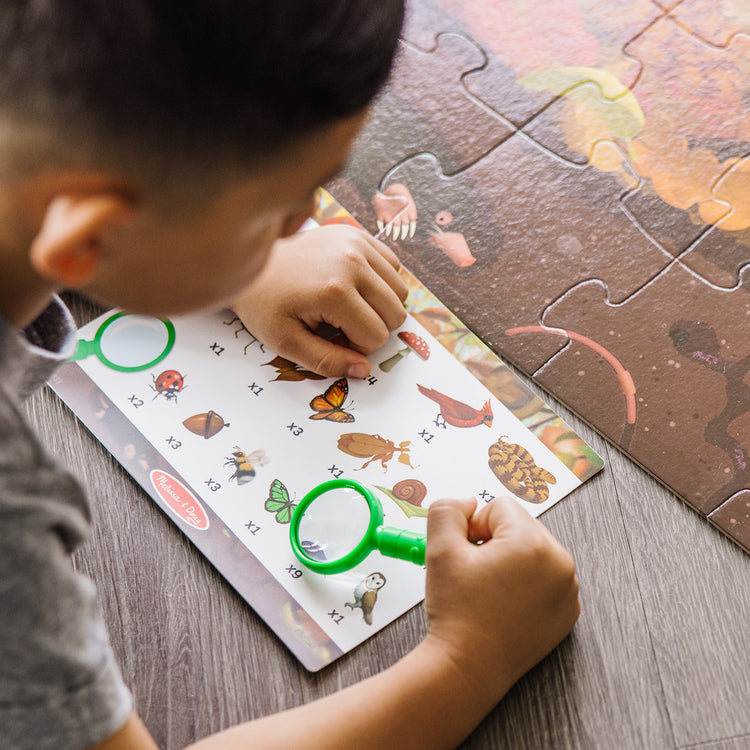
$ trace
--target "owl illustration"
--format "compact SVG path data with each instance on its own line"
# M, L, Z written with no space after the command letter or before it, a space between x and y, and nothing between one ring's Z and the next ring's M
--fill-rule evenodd
M374 572L361 581L355 588L353 594L355 602L350 603L348 602L344 605L353 609L359 607L362 611L363 618L367 625L372 625L372 612L377 600L377 592L385 585L386 581L385 577L380 572Z

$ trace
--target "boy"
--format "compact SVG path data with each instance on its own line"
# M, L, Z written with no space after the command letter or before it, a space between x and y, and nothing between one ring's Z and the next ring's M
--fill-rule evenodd
M155 748L137 715L109 648L91 584L71 569L69 555L88 535L88 506L77 483L45 455L21 418L16 403L70 355L74 337L69 316L54 293L62 288L78 288L105 302L149 314L168 315L230 303L267 344L281 354L326 375L366 376L367 358L403 320L405 290L394 254L362 232L341 228L293 236L309 212L313 189L337 171L364 117L364 109L387 74L402 19L401 0L273 0L198 0L188 3L171 0L1 0L0 7L0 534L0 743L3 748ZM578 617L577 582L571 559L543 528L512 501L500 499L475 514L475 501L434 502L428 518L427 591L428 637L399 663L373 678L311 704L226 731L197 743L200 748L279 747L452 747L461 741L519 677L563 639ZM342 328L353 348L337 347L312 333L321 321Z

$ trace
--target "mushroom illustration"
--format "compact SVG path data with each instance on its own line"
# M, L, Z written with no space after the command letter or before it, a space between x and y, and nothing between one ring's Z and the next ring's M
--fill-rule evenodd
M430 355L430 350L428 344L419 336L413 332L403 331L397 335L407 346L397 352L379 365L380 369L386 372L390 371L396 364L400 360L410 353L410 351L414 350L422 360L427 360Z

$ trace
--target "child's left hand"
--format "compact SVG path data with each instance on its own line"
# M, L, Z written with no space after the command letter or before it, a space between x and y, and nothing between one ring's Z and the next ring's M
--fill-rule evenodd
M402 324L406 316L403 304L409 290L398 272L399 260L388 247L365 232L350 226L335 225L302 232L276 242L266 265L250 286L230 305L253 335L280 355L307 369L328 377L347 376L361 379L370 374L370 365L365 356L383 346L390 332ZM322 322L341 330L349 341L349 347L338 345L315 334Z

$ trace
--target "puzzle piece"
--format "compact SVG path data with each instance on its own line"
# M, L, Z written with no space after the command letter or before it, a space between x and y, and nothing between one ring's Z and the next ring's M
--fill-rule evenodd
M612 98L612 83L622 87L632 87L639 74L641 64L623 52L627 43L661 13L649 0L629 0L613 6L587 0L553 0L521 6L514 1L476 0L465 5L463 16L475 39L487 52L491 60L486 69L468 75L465 80L467 89L494 109L536 137L526 124L551 107L548 117L559 124L559 111L569 103L558 98L581 84L589 82L602 88L601 97ZM539 86L556 76L568 79L558 87ZM544 125L539 127L538 136L543 137ZM553 146L541 140L542 144L554 150Z
M740 272L745 266L750 265L750 157L736 161L717 181L712 190L712 201L701 205L701 214L715 223L680 259L682 263L713 285L730 290L737 285Z
M513 326L537 323L545 306L579 282L593 277L606 281L612 299L620 303L665 267L671 258L640 232L618 207L622 188L614 177L590 167L574 166L549 154L524 135L518 132L474 165L453 176L445 176L434 156L427 154L414 157L392 171L381 189L395 182L408 188L419 212L415 236L390 240L407 267L492 346L498 346L526 371L533 371L559 349L561 342L507 343L503 331ZM369 230L377 229L367 194L348 206ZM453 258L449 244L459 234L475 261L464 267ZM333 185L334 195L342 193Z
M747 197L750 168L747 158L750 124L747 113L745 82L750 74L750 37L735 36L726 48L711 47L690 33L670 16L659 20L629 46L628 51L643 62L643 72L633 92L644 109L645 128L632 145L632 167L644 180L651 192L669 206L684 211L693 228L685 221L681 222L684 231L673 250L678 253L686 251L679 260L711 284L730 289L737 284L739 270L748 259L746 231L750 226L750 203ZM632 205L634 217L653 237L658 233L659 215L669 211L666 207L660 212L639 211L638 205Z
M644 115L633 94L614 76L596 69L573 67L524 76L525 85L553 93L559 98L525 126L524 131L539 143L567 160L579 164L592 163L603 171L627 175L630 170L628 160L630 145L643 129ZM601 151L597 159L594 154L595 147L602 144L610 144L607 152Z
M535 373L535 380L554 393L614 442L623 445L631 456L703 513L710 513L728 497L750 485L750 341L746 335L750 321L750 274L744 273L742 283L733 293L709 288L676 262L622 305L613 304L604 285L596 280L579 284L549 306L542 318L543 326L573 331L598 343L629 372L635 394L636 418L631 428L627 422L627 394L609 361L589 346L573 341Z
M520 4L513 0L421 0L409 4L402 37L412 44L423 49L431 49L440 33L450 31L470 37L487 55L487 65L480 70L468 74L465 79L467 90L498 113L518 126L525 124L554 100L554 95L533 90L518 82L524 75L571 66L586 66L615 75L626 85L632 85L638 73L639 64L623 54L623 46L661 12L648 0L629 0L618 4L617 12L593 0L546 0L536 3Z
M737 282L737 273L747 258L747 238L725 233L743 231L750 225L750 210L747 199L747 140L750 130L745 113L743 82L750 71L747 60L749 48L745 37L735 37L728 49L712 49L667 16L655 22L627 46L627 52L642 62L642 73L632 92L588 83L565 89L565 79L557 87L567 102L558 101L525 128L539 142L574 161L591 163L598 168L618 174L635 187L623 200L623 207L649 236L675 257L688 250L680 260L710 283L731 289ZM716 116L721 117L722 138L706 137L707 132L716 132ZM731 95L716 97L718 84ZM720 234L708 230L715 225L724 231ZM610 139L613 145L603 150L602 143ZM599 157L593 157L594 147L599 147Z
M355 143L350 160L366 191L374 193L389 168L422 151L434 152L449 173L459 171L480 158L513 133L513 127L487 108L477 103L461 88L461 78L466 72L483 66L486 62L485 54L465 38L454 34L442 34L431 52L421 51L405 43L400 43L393 73L385 89L372 108L365 127ZM431 91L435 95L428 97L422 96L423 91Z
M744 33L750 35L750 6L743 0L683 0L679 3L674 3L671 17L681 25L690 33L698 37L707 43L716 46L727 46L736 34Z
M650 179L656 192L667 203L686 210L712 201L712 186L735 160L745 156L750 135L750 122L746 116L745 83L750 73L750 48L745 40L739 38L727 49L711 49L667 17L659 20L628 47L628 52L643 62L643 70L633 92L645 115L644 128L633 147L632 164L639 174ZM709 219L699 213L698 218L706 223ZM721 217L719 212L711 221Z
M700 201L714 201L711 188L721 173L722 165L711 155L696 154L689 162L678 157L685 151L687 140L682 139L673 150L671 170L662 171L663 162L669 160L671 154L663 145L674 138L672 123L661 114L661 106L651 113L647 128L645 115L637 98L628 87L635 85L643 64L632 55L628 41L631 32L637 40L659 17L659 9L646 2L637 6L639 23L621 30L617 40L625 40L626 54L620 56L622 62L634 63L623 81L605 68L569 66L539 70L527 74L519 80L528 89L535 89L557 97L524 126L524 131L546 148L574 163L591 165L602 171L616 174L631 191L622 197L622 208L641 229L669 254L675 257L695 243L708 228L696 209L689 211L696 199L695 184L703 185L705 190L696 197ZM504 79L495 78L496 100L507 99L508 84ZM465 78L469 87L474 76L493 81L491 63L488 67ZM617 57L610 46L610 68L617 70ZM695 262L696 273L708 273L704 263ZM716 203L728 214L729 205ZM650 45L635 48L641 52ZM726 276L723 272L720 278L726 282Z

